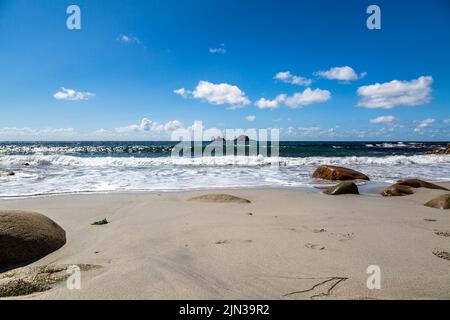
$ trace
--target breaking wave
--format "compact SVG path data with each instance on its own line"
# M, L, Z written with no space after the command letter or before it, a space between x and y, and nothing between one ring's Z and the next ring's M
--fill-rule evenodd
M311 178L312 173L319 165L326 164L345 166L361 171L370 176L372 183L389 183L401 178L416 177L433 181L450 181L450 155L423 155L355 156L333 157L316 156L306 157L266 157L262 156L244 157L227 156L219 157L187 158L173 158L169 156L156 157L78 156L80 155L34 153L28 154L0 155L0 198L68 193L182 190L223 188L282 187L311 187L321 182ZM8 175L12 170L16 175Z

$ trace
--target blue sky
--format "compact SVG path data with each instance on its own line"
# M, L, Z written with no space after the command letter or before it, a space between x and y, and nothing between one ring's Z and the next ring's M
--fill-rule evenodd
M450 140L450 3L444 0L426 1L374 1L352 0L343 1L243 0L146 1L52 0L0 0L0 140L167 140L174 128L188 128L200 120L205 128L280 128L282 140ZM366 7L376 3L381 9L381 30L368 30ZM66 9L73 3L81 8L81 30L68 30Z

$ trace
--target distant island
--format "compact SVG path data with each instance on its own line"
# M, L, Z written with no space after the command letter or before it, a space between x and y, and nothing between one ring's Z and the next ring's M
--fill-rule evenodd
M232 140L227 140L220 136L213 139L212 142L221 142L225 143L227 141L232 141L236 144L237 143L245 143L256 142L256 140L251 139L246 135L241 135L236 138Z

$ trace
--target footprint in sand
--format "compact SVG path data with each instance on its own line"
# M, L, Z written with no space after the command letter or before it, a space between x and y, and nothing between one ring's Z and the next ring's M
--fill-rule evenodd
M215 243L217 244L226 244L230 242L227 240L220 240Z
M330 235L334 236L338 239L336 240L343 242L351 240L355 237L355 234L353 232L347 233L335 233L331 232ZM311 229L305 226L304 227L305 229L313 233L324 233L328 232L328 230L324 228Z
M304 226L303 227L303 228L313 233L322 233L327 232L327 230L323 228L313 229L308 228L310 227Z
M227 244L231 242L228 240L220 240L215 243L219 245L222 244ZM254 241L252 240L243 240L241 242L247 243L251 243Z
M307 230L313 233L323 233L327 232L327 230L322 228L320 229L314 229L312 230L306 227L303 227ZM301 232L301 231L295 228L289 228L290 231L297 232Z
M325 247L320 245L309 243L308 242L305 246L305 247L316 250L324 250L325 248Z
M441 236L446 237L450 237L450 232L442 231L435 230L435 234Z
M450 253L446 251L444 251L440 249L434 249L433 252L434 255L442 259L449 260L450 260Z
M335 235L339 238L338 240L342 242L348 241L354 238L354 236L355 236L353 232L349 233L338 233L333 235Z

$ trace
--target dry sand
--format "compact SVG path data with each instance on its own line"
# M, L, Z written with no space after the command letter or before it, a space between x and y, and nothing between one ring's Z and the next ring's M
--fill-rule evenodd
M194 192L58 196L0 201L0 209L16 209L37 211L51 217L67 231L68 241L64 247L36 262L32 266L52 264L94 264L104 267L83 273L81 290L68 290L64 282L49 291L28 296L37 299L321 299L450 299L450 262L433 254L436 249L450 252L450 210L439 210L426 207L422 204L438 195L447 193L441 190L415 189L415 195L392 198L356 195L331 196L303 191L278 189L264 190L227 190L215 191L249 199L252 203L218 203L186 201L192 197L209 193L205 191ZM378 265L381 269L381 290L369 290L366 285L367 275L366 270L369 265ZM89 223L106 218L111 222L102 226L93 226Z

